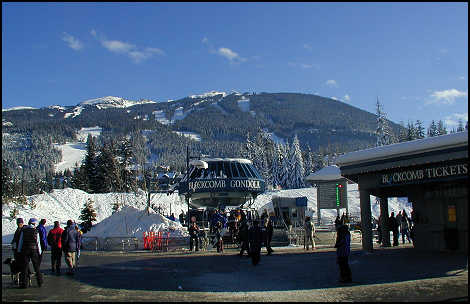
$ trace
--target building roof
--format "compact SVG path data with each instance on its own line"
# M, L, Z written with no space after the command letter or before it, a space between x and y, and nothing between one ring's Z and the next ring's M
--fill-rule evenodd
M359 163L366 161L383 160L400 156L410 155L434 151L463 146L468 146L468 132L466 129L465 131L456 133L432 137L405 142L377 147L369 149L361 150L348 153L341 156L336 159L336 164L342 167Z
M312 173L305 178L305 180L310 181L329 181L342 179L341 173L339 167L335 165L330 165L332 166L325 167L320 170L316 172Z

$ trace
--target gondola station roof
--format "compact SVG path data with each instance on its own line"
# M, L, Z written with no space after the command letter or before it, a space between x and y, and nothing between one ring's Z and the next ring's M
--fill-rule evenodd
M250 160L238 158L203 158L198 160L194 160L189 163L188 173L181 180L178 187L180 195L184 195L186 199L190 199L190 204L195 207L217 207L221 205L228 206L239 206L254 198L265 191L265 182Z

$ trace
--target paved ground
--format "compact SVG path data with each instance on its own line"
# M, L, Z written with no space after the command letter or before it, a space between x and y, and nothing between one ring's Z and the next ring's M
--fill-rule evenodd
M79 272L73 277L63 275L58 277L50 273L50 255L47 251L42 266L46 281L41 289L33 280L33 287L25 290L14 288L8 275L9 270L2 263L2 301L335 301L439 301L451 299L468 300L468 256L455 253L419 253L408 245L389 248L376 248L373 253L363 253L356 243L350 261L354 282L350 284L338 284L338 268L335 262L335 252L333 248L322 248L307 253L301 248L277 248L272 256L262 256L260 264L254 267L249 258L239 257L235 249L227 250L223 255L216 252L150 254L152 253L86 252L82 253ZM3 258L11 256L10 252L3 250Z

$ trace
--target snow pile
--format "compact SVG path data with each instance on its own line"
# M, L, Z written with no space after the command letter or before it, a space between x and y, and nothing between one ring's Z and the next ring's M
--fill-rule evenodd
M6 109L2 109L2 113L4 111L21 110L33 110L37 109L37 108L25 106L16 106L18 107L14 107Z
M85 235L89 237L97 237L101 238L108 237L123 237L132 236L141 239L143 238L143 232L170 232L170 237L184 237L189 236L185 228L178 222L170 220L150 209L150 214L148 215L146 210L140 210L131 206L125 206L119 211L95 225L91 231Z

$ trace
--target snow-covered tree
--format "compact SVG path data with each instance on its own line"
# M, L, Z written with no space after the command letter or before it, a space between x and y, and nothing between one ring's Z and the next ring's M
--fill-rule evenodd
M282 187L281 184L282 166L282 160L281 153L280 149L281 149L279 144L275 144L272 162L272 184L273 188L276 188L280 186Z
M377 121L376 138L377 138L376 142L376 146L388 145L397 142L394 135L392 130L390 127L386 117L386 113L383 111L383 107L379 101L378 97L377 99L376 106Z
M290 186L289 173L290 170L289 165L289 157L288 153L289 149L289 145L287 141L285 145L279 145L280 150L280 164L281 166L279 172L279 181L282 189L289 189L291 185Z
M304 180L305 172L303 164L302 154L299 141L297 135L294 136L293 142L290 149L290 165L289 169L290 169L289 175L290 183L290 188L298 189L304 187Z
M416 123L415 127L416 131L416 135L417 139L420 139L425 138L425 129L421 120L417 120Z
M437 127L437 126L434 120L433 119L429 127L427 132L427 136L430 137L438 136L439 134Z
M398 142L404 142L408 140L407 137L407 128L405 126L403 121L400 121L400 126L401 126L398 137Z
M411 141L417 139L417 132L415 127L413 123L409 121L408 120L407 129L407 141Z
M444 135L448 133L444 123L442 120L439 120L437 127L438 135Z

